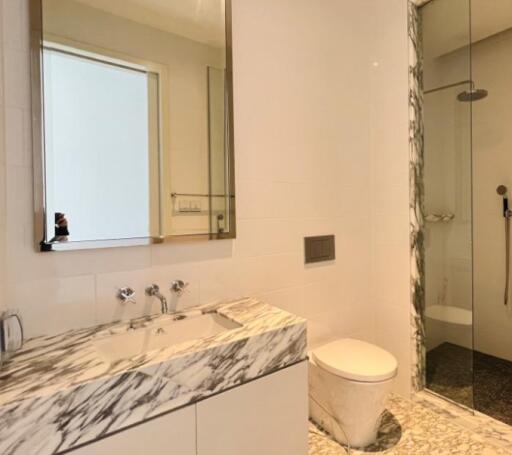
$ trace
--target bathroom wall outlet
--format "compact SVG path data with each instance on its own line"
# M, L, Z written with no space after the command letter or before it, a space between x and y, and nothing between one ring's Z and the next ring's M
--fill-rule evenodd
M190 201L190 211L195 212L200 212L201 210L201 201L195 200L197 201Z
M179 201L179 211L182 212L188 212L190 209L190 202L187 200L183 200Z
M193 200L182 200L179 202L179 206L178 208L179 212L184 213L196 213L201 212L201 201Z

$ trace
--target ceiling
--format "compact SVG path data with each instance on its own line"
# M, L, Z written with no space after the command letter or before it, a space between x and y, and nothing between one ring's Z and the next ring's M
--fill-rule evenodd
M216 47L225 47L225 25L224 14L225 0L75 0L78 2L127 19L165 31L169 32Z
M434 0L421 8L423 24L423 35L425 58L434 58L456 50L467 45L469 41L469 0ZM471 41L475 43L512 27L512 0L471 0Z

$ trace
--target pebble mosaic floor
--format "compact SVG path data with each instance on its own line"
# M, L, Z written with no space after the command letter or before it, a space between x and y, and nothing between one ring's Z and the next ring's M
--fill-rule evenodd
M444 343L427 353L427 387L431 390L456 402L475 409L512 426L512 362L449 343Z
M383 418L377 442L363 450L351 449L350 451L336 442L311 422L309 434L309 455L361 455L365 454L424 455L497 455L512 454L512 428L485 416L473 414L422 392L411 401L392 395L389 401L388 408Z
M473 373L473 351L450 343L444 343L427 353L426 370L426 384L427 388L458 403L471 408L473 407L473 386L474 382Z

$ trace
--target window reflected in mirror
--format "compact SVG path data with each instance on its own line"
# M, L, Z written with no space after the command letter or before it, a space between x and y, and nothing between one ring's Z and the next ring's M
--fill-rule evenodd
M119 239L124 244L164 241L169 238L206 235L213 239L234 237L234 198L230 68L225 64L231 58L226 52L226 6L223 0L42 0L41 73L42 170L36 169L36 183L42 196L43 234L42 250L72 249L93 246L108 246Z
M47 232L54 235L50 241L80 241L146 237L158 232L158 205L150 202L153 197L158 201L158 194L151 194L150 185L151 161L158 163L157 86L157 75L129 66L128 62L111 62L99 55L94 57L82 53L77 49L51 47L49 43L43 50L44 79L45 157ZM64 218L66 227L64 231L61 223Z

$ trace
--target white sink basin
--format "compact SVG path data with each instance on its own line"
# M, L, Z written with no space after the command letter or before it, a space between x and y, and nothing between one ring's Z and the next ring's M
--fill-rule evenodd
M121 360L188 341L194 341L241 327L242 326L216 313L211 313L188 317L180 320L164 317L149 323L147 327L143 327L115 334L99 336L92 342L101 356L110 363Z

